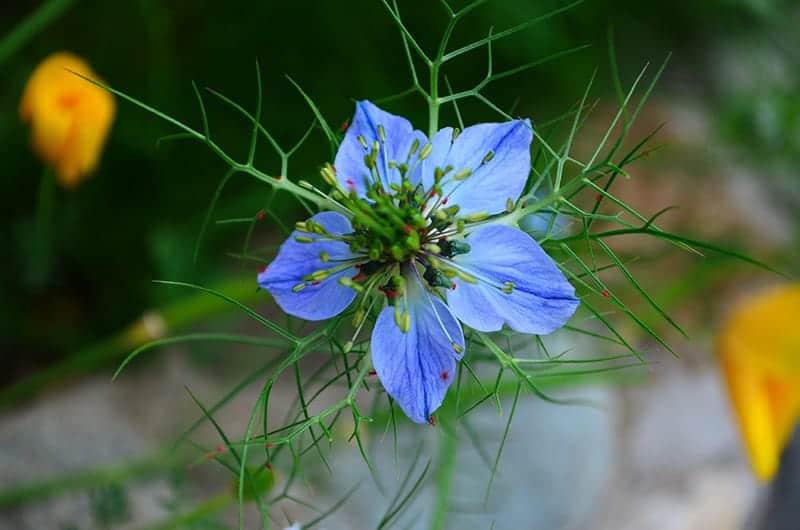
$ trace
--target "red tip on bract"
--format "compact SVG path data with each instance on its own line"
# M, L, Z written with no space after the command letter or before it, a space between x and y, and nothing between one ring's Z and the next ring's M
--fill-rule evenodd
M442 371L441 375L441 379L446 382L449 378L449 372L445 370L446 371Z
M600 202L603 198L603 195L599 193L598 193L595 198L596 202Z
M209 461L213 459L214 458L214 454L211 452L206 452L204 456L205 460Z
M272 464L270 462L266 462L265 464L265 468L270 471L272 470Z
M385 290L384 292L387 298L390 299L395 299L397 296L397 292L393 290Z
M263 210L260 210L255 216L257 221L259 221L263 220L266 214L267 213Z
M346 182L347 186L352 190L355 190L355 184L353 180L351 179L347 179Z
M223 445L218 445L216 448L216 452L218 453L222 453L226 451L226 447Z
M265 446L266 448L270 448L274 447L274 444L272 443L266 443Z
M608 298L610 297L610 295L609 291L605 290L603 290L601 294L602 294L603 297Z
M282 180L283 176L282 175L274 176L275 180L279 181Z
M447 204L449 201L449 197L445 197L442 201L442 205L447 205Z
M317 280L315 280L311 282L311 285L314 286L319 285L321 282Z
M454 281L453 283L452 281L450 289L452 290L456 290L457 285Z
M368 371L368 375L371 376L375 376L377 372L373 369L372 369Z
M268 269L268 267L266 266L262 266L259 270L258 272L261 273L263 273L267 271Z
M408 224L406 224L403 229L407 234L411 234L413 231L414 230L412 226Z
M340 129L341 131L342 132L346 132L349 127L349 120L345 120L342 124Z
M366 279L367 279L367 275L363 273L359 273L351 278L351 280L356 281L362 281Z
M435 426L436 424L435 416L431 415L428 420L428 422L431 426Z

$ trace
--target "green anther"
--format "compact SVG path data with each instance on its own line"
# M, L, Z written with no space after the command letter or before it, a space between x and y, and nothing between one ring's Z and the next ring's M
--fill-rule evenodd
M456 271L455 270L450 268L445 268L447 269L442 269L443 273L446 277L451 279L456 277L457 275Z
M345 287L351 287L355 284L354 283L351 278L345 277L341 277L337 280L339 284Z
M377 139L373 141L372 151L377 154L380 150L380 144Z
M391 183L389 188L398 193L399 193L403 190L402 189L400 185L396 183Z
M299 186L308 190L313 190L314 186L310 183L307 181L303 180L299 180L298 183Z
M444 175L442 168L438 167L436 167L434 171L434 181L435 183L439 183L443 177Z
M377 247L373 247L369 249L368 253L368 257L372 260L378 260L381 256L381 251Z
M303 290L306 286L306 284L305 283L301 283L296 285L292 288L292 292L297 293Z
M441 254L442 250L442 248L438 245L434 243L430 243L423 245L423 249L429 252L436 254Z
M330 275L330 271L328 270L319 270L312 272L310 276L312 280L318 281L323 280L329 277Z
M465 281L472 284L477 284L478 280L473 276L457 269L454 269L456 273L456 276Z
M412 231L405 240L406 246L410 249L415 251L419 250L420 246L420 242L419 233L416 231Z
M395 244L390 247L390 251L395 260L400 261L405 257L405 255L404 251L400 245L396 244Z
M457 228L457 233L461 233L464 231L465 227L465 222L463 219L459 219L456 226Z
M329 253L323 251L323 252L320 253L320 259L323 263L327 263L330 261L330 257Z
M311 232L308 227L306 223L306 222L299 221L295 223L295 229L299 231L306 232Z
M467 222L475 222L482 221L488 218L489 214L486 212L475 212L464 217Z
M369 153L364 156L364 162L368 169L372 170L375 169L376 165L376 157L373 156L373 153Z
M399 275L395 275L391 277L391 281L395 290L399 296L400 295L404 294L405 290L405 278Z
M404 333L407 333L410 329L411 324L411 320L410 315L408 311L404 311L401 329Z
M513 212L516 206L514 201L510 198L508 198L506 202L506 211L509 213Z
M409 158L416 153L420 146L420 143L418 139L415 139L412 144L409 154Z
M448 218L447 212L442 209L438 209L433 212L433 217L438 221L446 221Z
M358 135L357 138L358 142L361 144L364 149L368 149L368 145L365 139L362 135Z
M397 161L393 159L391 159L390 161L389 159L388 165L389 169L395 169L397 166Z
M482 161L483 164L486 164L492 160L494 156L494 151L490 150L485 156Z
M433 147L431 143L429 143L424 146L420 152L419 158L420 160L424 160L431 154Z
M454 177L453 175L454 180L460 181L465 179L472 175L472 170L468 168L466 168L455 173Z
M362 308L358 308L355 313L352 322L353 326L357 328L363 323L366 317L366 311Z
M460 206L456 205L452 205L444 209L448 216L452 217L456 215L457 215L460 210Z
M385 142L385 131L383 125L379 124L377 127L378 136L379 136L381 142Z
M440 240L441 254L448 258L468 253L471 249L470 245L464 241L454 240Z
M348 353L353 349L354 345L355 344L351 341L349 340L344 344L343 349L343 353L347 354Z
M320 171L320 173L324 181L329 185L333 187L337 187L338 183L336 179L335 172L330 164L325 164Z
M504 283L504 288L503 286L502 291L506 294L512 294L513 290L514 290L515 286L514 282L508 281Z
M408 166L406 163L402 163L398 165L398 168L402 176L404 177L408 170Z
M314 239L309 237L303 236L295 236L294 240L300 243L313 243Z
M453 341L452 346L454 351L458 354L459 354L463 353L464 349L458 344L454 342Z
M427 259L431 267L436 268L441 268L441 261L435 257L433 256L428 256Z
M411 223L413 227L419 228L423 228L426 226L426 222L425 218L419 212L415 212L412 214Z
M403 314L401 311L399 306L395 306L394 313L394 320L396 324L396 325L402 329Z
M456 140L460 133L461 132L459 128L454 128L453 130L452 137L452 141L454 142Z

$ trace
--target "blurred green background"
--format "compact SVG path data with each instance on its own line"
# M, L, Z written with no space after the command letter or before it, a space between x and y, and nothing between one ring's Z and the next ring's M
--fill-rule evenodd
M216 89L251 109L255 102L254 62L259 59L264 75L264 123L284 146L295 142L313 120L308 108L283 74L291 75L317 103L333 125L350 117L354 98L378 99L409 88L410 79L397 30L379 0L281 2L128 0L113 2L70 0L56 2L63 10L0 62L0 136L4 152L0 203L0 237L4 256L0 263L0 352L4 362L0 385L7 385L122 328L145 312L185 293L152 284L151 279L172 279L212 285L228 277L252 274L258 265L233 259L225 252L239 252L247 230L241 225L211 226L197 263L192 262L193 247L206 209L225 168L203 146L184 142L156 144L156 138L176 131L152 116L122 101L98 172L72 192L59 191L56 205L53 260L44 277L32 274L31 255L32 224L42 164L29 150L28 129L19 122L17 107L27 77L42 59L54 51L70 50L86 58L107 83L199 128L199 113L190 82ZM674 56L656 95L655 115L670 122L669 102L690 100L708 116L707 143L725 142L731 156L770 175L756 184L777 191L779 205L797 211L797 177L786 170L800 153L800 105L797 98L798 46L796 2L716 0L698 3L656 4L631 1L588 2L495 44L496 72L586 43L589 48L492 85L486 93L505 109L520 98L515 111L541 121L560 115L578 100L595 66L600 70L595 93L613 103L607 31L613 27L621 79L629 84L645 62L659 63L670 50ZM491 25L496 32L564 5L559 2L505 1L488 2L464 20L451 47L484 36ZM252 216L264 205L268 191L258 183L238 175L224 192L214 218ZM435 50L444 22L444 12L436 1L410 0L399 4L405 20L424 47ZM250 130L238 113L207 97L213 135L231 152L243 157ZM318 131L292 163L293 175L312 176L331 153ZM481 78L485 65L482 52L454 61L447 75L458 90ZM0 6L0 35L7 35L43 3L18 0ZM391 109L424 126L425 107L413 96L391 104ZM257 162L268 173L279 173L278 161L262 142ZM477 103L463 109L470 122L492 117ZM268 240L275 226L267 221L256 226L256 240ZM677 153L705 171L703 153ZM797 245L787 245L775 259L789 264ZM453 120L450 108L442 120Z

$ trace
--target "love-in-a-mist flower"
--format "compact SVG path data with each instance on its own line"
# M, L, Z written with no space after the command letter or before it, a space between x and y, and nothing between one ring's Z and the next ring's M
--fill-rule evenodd
M370 345L373 365L383 386L413 422L425 423L442 402L466 347L461 324L484 332L500 330L504 325L522 333L547 334L563 326L579 306L573 288L554 262L530 236L515 227L492 223L492 216L502 213L520 197L531 169L530 150L533 134L528 120L478 124L462 130L444 128L429 139L406 119L387 113L366 100L357 104L355 115L337 153L334 166L326 165L321 174L332 187L333 211L322 212L301 223L283 245L274 261L258 277L259 285L270 292L286 313L308 320L329 319L355 303L354 324L359 331L373 311L376 315Z
M35 69L24 90L20 106L20 114L23 121L30 123L33 149L55 172L61 185L68 188L75 186L96 167L115 114L115 100L109 92L79 77L75 73L97 80L96 75L84 60L70 53L60 52L49 56Z
M762 480L769 480L775 475L783 452L800 420L800 284L795 283L768 289L742 302L728 317L717 335L717 348L725 379L752 467L757 477Z

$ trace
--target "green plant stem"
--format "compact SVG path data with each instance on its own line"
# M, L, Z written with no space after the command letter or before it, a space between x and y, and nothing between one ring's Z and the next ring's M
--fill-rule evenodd
M50 0L44 2L34 11L25 18L0 40L0 66L18 51L29 41L59 17L69 8L75 3L75 0Z
M155 339L161 338L195 323L205 318L231 310L234 307L222 299L203 293L191 295L158 309L146 312L143 316L115 334L76 353L40 371L22 379L0 391L0 411L9 408L21 399L30 398L42 390L55 384L112 364L120 361L133 349ZM230 281L218 286L215 290L220 291L237 300L244 302L254 299L258 294L252 276Z
M437 472L437 490L430 530L444 530L449 510L449 500L451 492L453 480L456 468L457 459L458 437L455 431L447 432L443 430L440 440L438 469ZM456 424L451 422L450 427L454 429Z

